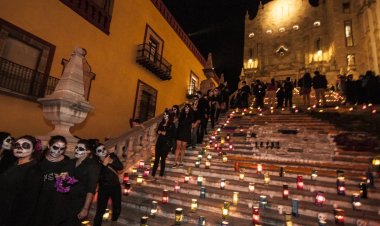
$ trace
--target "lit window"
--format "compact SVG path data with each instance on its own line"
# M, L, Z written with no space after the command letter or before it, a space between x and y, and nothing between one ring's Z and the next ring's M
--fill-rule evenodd
M353 46L354 45L353 36L352 25L352 21L350 20L348 20L344 22L345 36L346 42L346 46L349 47Z
M190 81L188 93L190 95L194 95L199 89L199 77L191 71L190 76Z
M355 61L355 54L348 54L347 57L347 66L352 66L356 64Z
M267 35L268 34L272 34L272 30L271 29L267 29L269 30L266 30Z
M322 24L321 23L320 21L315 21L313 24L313 26L318 27Z
M251 32L248 37L251 38L253 38L254 37L254 33L252 32Z
M283 33L283 31L284 33L286 29L284 27L280 27L282 28L279 28L279 32Z
M299 25L294 25L293 28L293 30L297 31L298 29L299 31Z

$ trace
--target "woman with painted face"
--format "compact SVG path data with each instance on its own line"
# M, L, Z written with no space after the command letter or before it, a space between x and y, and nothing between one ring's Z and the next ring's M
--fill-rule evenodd
M68 220L68 216L65 214L68 207L68 193L58 192L56 186L55 188L56 177L63 174L71 175L73 168L69 158L63 154L67 147L67 142L64 136L52 136L48 143L48 149L42 159L38 164L43 173L44 177L43 176L44 182L38 202L36 215L35 216L34 225L39 226L50 226L61 225Z
M155 158L154 165L152 171L152 176L155 177L159 162L160 164L161 162L160 169L160 177L164 176L165 168L166 158L171 148L173 138L175 137L175 132L176 132L172 116L168 110L165 110L162 121L160 123L157 130L158 137L156 142L155 151Z
M83 140L79 140L75 148L75 152L74 156L75 158L71 161L74 168L73 173L73 177L79 181L75 185L71 187L69 194L69 209L67 210L69 215L69 221L67 226L77 226L81 225L81 221L85 220L88 216L89 209L94 195L95 194L98 181L99 177L99 168L97 163L95 159L90 157L91 153L91 146L89 141L81 139Z
M177 105L173 105L171 111L170 110L172 121L175 127L175 133L177 132L179 120L180 112L179 106ZM171 142L171 151L174 155L177 146L176 145L176 140L175 136L174 136Z
M94 220L94 226L101 226L103 217L107 206L108 201L111 197L112 203L112 222L116 222L120 216L121 210L121 186L119 181L118 172L123 169L123 165L115 153L107 151L103 144L99 144L99 145L96 149L96 154L100 167L99 183L98 196L97 209L96 214Z
M183 167L183 163L182 163L184 156L185 151L187 142L191 142L191 130L193 121L193 113L190 105L186 104L182 110L180 114L178 127L177 132L176 145L177 145L175 153L175 163L173 166L173 168L179 167ZM178 165L178 157L180 157L180 162Z
M31 136L23 136L17 140L14 146L13 153L17 160L17 164L13 165L0 175L0 226L29 226L31 222L40 192L42 186L43 178L42 172L38 169L36 161L33 159L32 155L35 150L35 147L37 143L35 138Z
M17 159L13 154L12 145L13 147L14 140L11 136L10 133L4 132L0 132L0 174L2 173L10 167L15 163Z

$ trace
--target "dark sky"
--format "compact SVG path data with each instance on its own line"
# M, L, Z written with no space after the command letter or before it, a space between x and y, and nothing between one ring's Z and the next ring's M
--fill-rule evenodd
M212 52L214 66L218 75L223 72L232 89L236 88L243 62L244 28L244 22L247 9L250 9L252 18L256 11L259 0L164 0L164 2L179 23L206 59L209 52Z
M224 72L225 78L229 83L232 90L236 90L243 62L244 32L244 22L247 9L252 20L255 17L260 0L163 0L173 15L206 59L209 52L212 52L214 66L218 75ZM309 0L310 3L318 5L318 0ZM263 0L264 4L271 0Z

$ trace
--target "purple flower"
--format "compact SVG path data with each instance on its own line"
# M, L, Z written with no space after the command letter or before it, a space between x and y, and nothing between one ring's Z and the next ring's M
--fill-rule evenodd
M71 187L70 185L72 185L78 182L78 180L73 177L71 177L67 175L58 175L60 176L56 176L55 187L57 192L64 193L65 193L69 192Z

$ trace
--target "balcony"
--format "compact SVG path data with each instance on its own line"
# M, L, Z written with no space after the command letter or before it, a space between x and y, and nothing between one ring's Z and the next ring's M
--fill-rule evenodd
M42 73L24 66L15 63L7 60L3 58L0 58L0 90L7 93L23 97L29 99L36 100L36 99L52 93L54 90L59 80L59 79Z
M145 43L138 46L136 61L138 63L159 77L160 79L165 80L169 80L172 78L171 75L171 69L172 65L160 55L155 51L152 51L151 46L150 48L149 44Z

